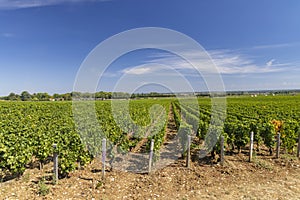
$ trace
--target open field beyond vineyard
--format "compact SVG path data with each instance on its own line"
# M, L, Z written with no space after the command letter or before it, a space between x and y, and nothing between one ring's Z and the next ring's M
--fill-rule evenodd
M0 198L5 199L32 199L36 198L57 199L201 199L300 199L299 161L296 155L299 131L300 104L300 96L260 96L256 97L233 97L227 98L226 113L223 107L216 107L212 111L211 98L198 98L196 105L193 100L161 99L153 99L131 100L129 104L128 113L121 100L115 101L98 101L94 104L87 102L74 102L76 106L72 108L72 102L0 102L0 177L1 183ZM160 162L159 153L164 151L172 137L178 137L178 142L183 150L181 153L185 154L186 135L192 135L192 161L190 169L185 167L185 162L182 158L172 164L150 174L140 174L108 169L105 180L101 180L101 162L93 157L101 153L101 144L102 138L107 138L108 155L107 160L114 158L114 155L130 152L149 152L151 138L154 142L155 162ZM210 144L209 136L212 132L225 137L225 164L221 166L218 159L220 150L219 142L214 146L213 151L217 156L209 154L203 158L199 159L200 145L205 141ZM59 167L60 179L58 185L52 185L52 160L54 142L56 143L59 156ZM254 131L254 154L252 163L248 163L248 153L250 138L249 133ZM277 160L274 156L277 132L281 133L281 157ZM96 112L91 112L91 105L95 105Z

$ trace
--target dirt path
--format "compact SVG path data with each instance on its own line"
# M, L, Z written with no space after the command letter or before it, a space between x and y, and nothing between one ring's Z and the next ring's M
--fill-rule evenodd
M164 142L160 149L159 156L154 159L155 160L153 164L152 170L158 170L171 164L179 158L181 154L180 155L181 148L180 150L179 142L177 137L177 133L172 106L170 104L170 110L168 114L168 118L165 137ZM130 152L126 155L117 154L115 160L113 164L115 170L132 172L144 174L144 173L148 173L149 153L140 153ZM108 162L107 164L108 168L109 166Z
M71 174L70 177L59 180L59 184L54 186L47 182L46 187L49 188L49 193L45 196L37 195L41 188L38 183L44 174L37 169L26 170L25 174L18 180L17 179L0 184L0 199L114 199L177 199L181 200L186 199L227 199L231 200L236 199L261 199L265 200L274 199L278 199L295 200L300 199L300 164L299 160L287 158L283 158L278 160L267 156L257 158L253 163L247 163L247 155L236 155L232 156L226 156L226 161L224 167L217 164L206 164L193 162L190 169L184 168L185 162L180 160L169 166L157 171L150 175L125 172L121 171L107 172L105 181L101 182L101 170L100 163L95 161L88 166L83 170L78 170ZM49 172L52 165L46 165L45 170Z
M159 159L158 161L154 163L153 170L158 170L171 164L178 160L178 159L181 155L181 149L179 141L177 135L177 131L175 123L173 109L172 105L170 105L170 109L168 116L168 121L166 129L166 135L165 133L164 143L160 150L160 154Z

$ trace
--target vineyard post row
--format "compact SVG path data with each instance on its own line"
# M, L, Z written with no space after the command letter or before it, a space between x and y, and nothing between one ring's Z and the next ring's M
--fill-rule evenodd
M181 109L180 109L185 117L186 118L192 118L192 115L195 115L197 112L192 108L188 106L183 107L185 108L181 107ZM280 148L282 144L281 143L285 141L281 141L281 137L285 137L280 135L282 134L279 132L277 133L276 134L276 141L275 139L276 147L276 158L279 158L280 156ZM249 158L249 162L251 162L252 158L254 142L254 133L252 130L250 133L250 138L249 136L250 141ZM300 131L298 137L297 157L300 158ZM175 108L176 110L176 106L178 107L175 102L174 110ZM180 121L180 118L179 118L176 120ZM179 124L181 122L177 123ZM253 135L253 136L251 135L252 133ZM222 146L221 143L220 146ZM187 121L186 119L185 122ZM221 156L222 158L222 155Z
M57 145L53 143L53 160L54 166L53 164L54 180L54 184L57 184L58 178L58 158ZM106 140L104 137L102 140L102 178L104 181L105 177L105 171L106 151ZM149 174L151 173L153 161L154 139L151 140L151 145L149 155L148 175ZM189 134L188 136L187 152L186 163L186 167L190 169L190 158L191 154L190 153L191 137ZM224 163L224 136L220 136L220 148L221 146L220 159L221 165L225 164ZM254 132L252 131L251 130L250 137L249 160L250 163L252 161L253 145ZM280 133L277 133L276 157L277 158L279 158L280 144ZM299 132L298 143L297 157L299 157L300 151L300 134Z

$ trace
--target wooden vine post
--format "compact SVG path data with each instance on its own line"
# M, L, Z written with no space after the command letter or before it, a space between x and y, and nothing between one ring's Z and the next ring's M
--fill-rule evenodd
M151 142L150 150L149 157L148 172L149 175L151 173L152 163L153 157L154 143L154 139L152 139Z
M53 176L53 183L56 184L57 184L58 180L58 155L57 148L57 144L53 144L53 163L54 163L53 167L53 171L54 175Z
M105 168L106 154L106 140L104 137L102 140L102 179L105 179Z
M220 155L221 153L220 157L220 161L221 165L224 165L224 155L225 157L224 150L224 136L222 135L220 139L220 146L221 150Z
M191 155L190 151L191 147L190 149L191 143L191 135L188 135L187 140L188 138L187 143L187 150L186 163L186 167L189 168L190 168L190 165Z
M279 158L280 154L280 132L278 132L277 135L277 139L276 152L276 158Z
M297 157L300 158L300 132L299 130L298 140L298 144L297 153Z
M251 131L250 136L250 147L249 158L249 162L253 161L252 160L253 150L254 137L254 133L255 132Z

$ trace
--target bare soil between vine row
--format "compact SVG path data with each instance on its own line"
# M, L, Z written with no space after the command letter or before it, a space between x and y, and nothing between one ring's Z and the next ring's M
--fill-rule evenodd
M224 166L217 164L206 162L193 162L190 169L186 168L184 160L179 160L175 163L162 169L149 174L138 174L119 171L107 172L105 180L101 180L101 164L95 161L89 165L83 170L78 170L70 174L68 178L60 179L57 185L52 185L51 178L51 163L45 166L44 171L36 169L28 169L21 178L8 181L0 184L0 199L296 199L300 199L300 162L287 156L280 159L275 159L268 156L261 156L256 158L252 163L247 163L247 155L241 154L240 155L226 156L226 161ZM39 194L42 186L37 183L44 177L49 180L45 182L46 187L49 188L49 193L44 196Z

